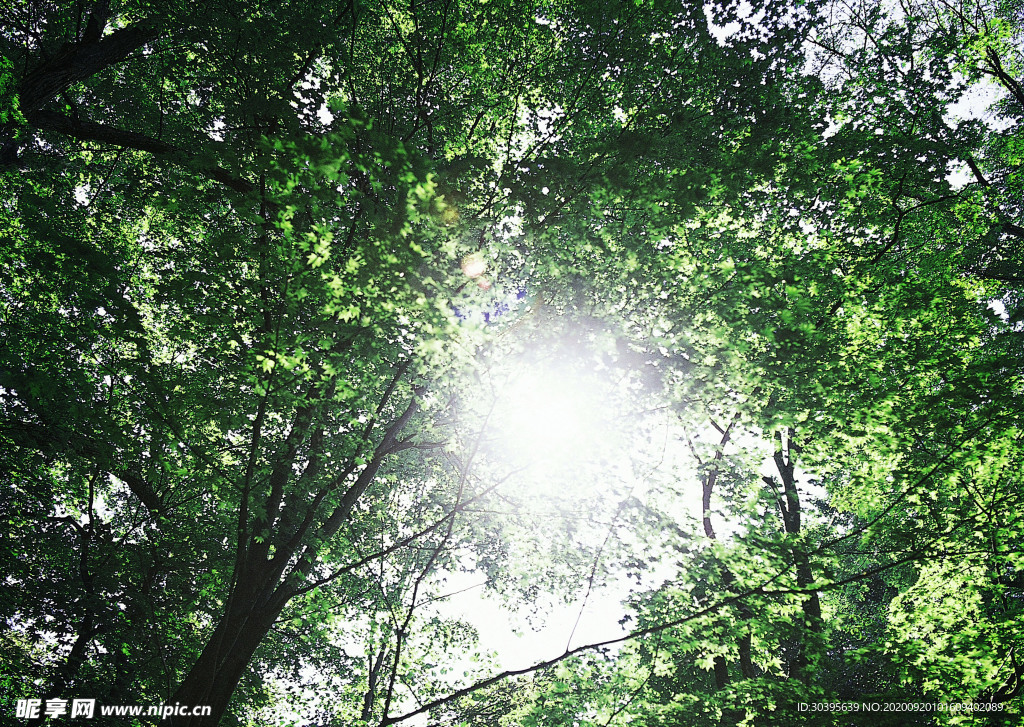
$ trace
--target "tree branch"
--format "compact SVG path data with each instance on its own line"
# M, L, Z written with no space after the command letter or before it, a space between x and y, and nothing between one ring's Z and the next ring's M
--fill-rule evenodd
M108 36L99 38L107 19L101 6L106 3L98 3L91 15L83 42L66 45L56 56L43 62L27 75L17 89L22 113L29 116L39 110L48 102L72 86L127 58L131 53L159 36L159 31L153 22L146 20L116 31Z
M208 166L198 163L196 156L177 146L140 133L125 130L99 123L72 117L57 112L41 110L28 116L29 121L37 130L55 132L82 141L93 141L114 146L144 151L195 171L241 194L247 194L255 191L255 185L218 166Z
M806 595L819 591L834 590L909 562L936 557L935 553L918 552L893 562L874 567L840 580L822 584L813 584L807 588L782 587L768 590L769 586L786 574L786 570L780 571L756 586L742 593L727 597L682 617L631 632L619 637L576 647L557 656L520 669L507 670L488 678L457 690L446 696L435 699L408 713L393 717L385 716L380 727L386 727L425 713L465 696L512 677L536 672L559 663L578 654L624 643L646 636L661 633L667 630L715 613L729 606L740 603L753 596L769 597L791 595ZM944 557L960 557L960 553L951 553Z

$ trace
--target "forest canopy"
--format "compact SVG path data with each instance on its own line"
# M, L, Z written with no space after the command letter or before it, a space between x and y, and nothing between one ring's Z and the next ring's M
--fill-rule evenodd
M58 700L93 699L100 705L203 705L209 712L156 718L98 715L104 724L513 727L572 725L1014 725L1022 721L1024 585L1024 403L1024 7L1019 0L847 0L684 2L665 0L210 0L8 0L0 11L0 612L0 710L18 724L58 723L71 714L46 711ZM484 647L484 624L457 611L460 584L476 584L505 610L543 621L552 604L615 609L622 629L594 642L569 631L525 668Z

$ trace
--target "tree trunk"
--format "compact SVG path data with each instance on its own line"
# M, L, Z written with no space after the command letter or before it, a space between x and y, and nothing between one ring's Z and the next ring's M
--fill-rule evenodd
M225 613L207 643L202 653L175 693L172 701L187 706L210 706L211 714L205 717L174 717L170 723L174 727L215 727L226 713L231 697L257 649L270 630L289 599L278 590L270 592L259 584L267 580L250 570L240 581Z
M785 532L795 540L801 531L801 507L798 490L795 485L793 454L795 448L792 444L793 430L787 430L785 441L778 435L779 445L774 456L774 461L781 478L783 487L782 497L778 503L784 524ZM822 632L823 626L819 595L812 591L801 604L804 620L801 640L794 646L796 653L791 661L790 676L806 684L810 679L808 653L811 641ZM800 544L793 544L791 550L798 588L807 589L814 581L813 570L808 556ZM765 481L775 490L775 482L766 476Z

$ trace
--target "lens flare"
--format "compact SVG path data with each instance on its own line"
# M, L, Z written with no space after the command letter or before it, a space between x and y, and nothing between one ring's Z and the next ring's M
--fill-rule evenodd
M470 278L476 278L482 275L486 270L487 266L486 262L482 256L478 254L472 254L464 257L461 264L461 268L464 274Z

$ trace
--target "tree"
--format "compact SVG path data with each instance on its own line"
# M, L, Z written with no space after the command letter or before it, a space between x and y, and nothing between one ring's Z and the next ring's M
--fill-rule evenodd
M1016 247L1018 229L1016 9L907 5L894 17L881 6L548 2L154 4L99 1L88 7L24 1L6 11L0 84L5 197L0 388L6 473L4 572L21 593L3 602L14 658L0 685L15 699L36 679L50 698L75 692L107 702L210 704L210 717L174 717L174 724L247 723L278 702L299 706L327 682L341 704L321 704L322 721L394 724L404 711L467 724L501 722L479 700L494 694L518 720L675 720L688 709L709 723L764 722L835 694L1009 702L1020 690L1017 650L1019 398ZM517 674L480 674L476 684L452 685L443 652L472 648L472 631L428 611L444 575L470 563L495 588L526 598L575 578L590 590L614 570L652 571L659 552L681 564L671 583L634 596L627 618L635 624L618 656L581 646ZM593 496L553 487L585 473L602 482L621 468L593 436L562 444L572 465L543 462L555 527L536 537L537 496L508 490L538 475L494 430L516 370L541 365L567 369L628 411L635 442L663 425L674 450L687 453L701 515L691 524L678 512L688 477L665 474L635 446L632 464L664 499L611 485ZM1000 83L1008 129L948 120L947 110L985 75ZM902 679L898 687L871 685L853 657ZM963 163L974 179L957 188L947 174ZM948 625L963 610L977 615L970 629ZM821 498L800 489L812 476L826 488ZM1004 300L1008 321L987 307Z

